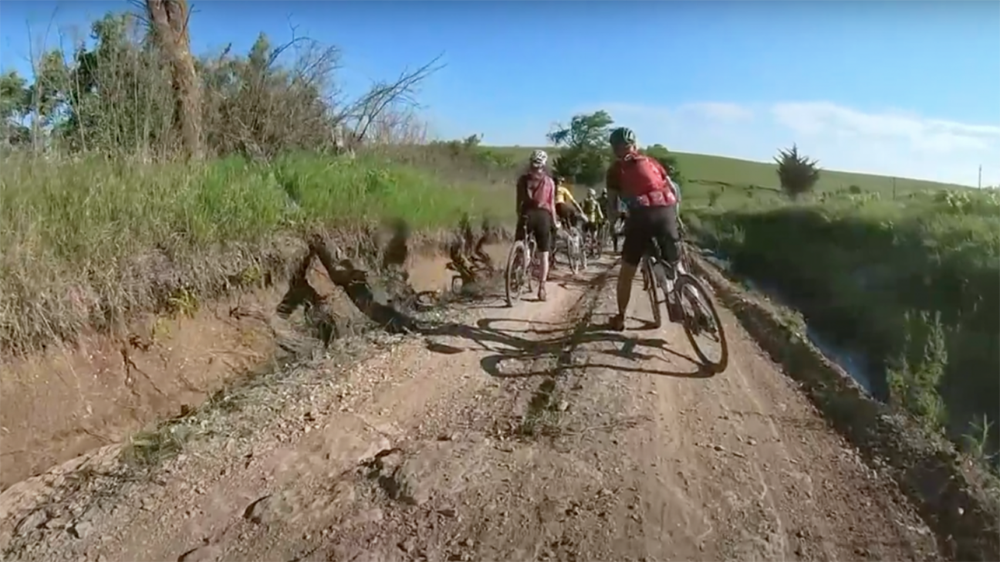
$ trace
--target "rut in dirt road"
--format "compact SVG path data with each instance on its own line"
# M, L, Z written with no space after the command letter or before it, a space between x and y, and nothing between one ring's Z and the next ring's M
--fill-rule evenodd
M506 309L497 297L469 306L455 322L396 339L336 376L302 373L308 391L264 416L233 416L231 431L191 444L188 451L147 480L123 484L113 497L50 515L33 529L17 528L5 557L9 560L48 560L63 555L91 560L656 560L903 560L940 558L935 539L890 480L869 469L760 350L728 311L720 309L732 350L729 369L708 377L697 363L679 326L669 324L655 331L642 322L653 317L637 283L626 333L602 329L614 306L610 281L618 269L604 260L576 279L557 272L546 303L528 301ZM85 522L86 533L68 532ZM63 516L63 528L47 522Z

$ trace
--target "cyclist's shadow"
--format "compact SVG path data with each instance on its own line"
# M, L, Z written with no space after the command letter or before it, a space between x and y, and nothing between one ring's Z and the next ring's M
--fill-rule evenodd
M644 348L671 355L692 366L686 370L663 370L590 361L586 362L586 368L597 368L615 371L687 378L709 378L715 374L689 356L671 349L663 339L630 337L608 329L606 324L589 324L573 329L569 326L538 329L514 329L498 330L491 325L498 323L516 323L535 324L539 322L506 318L486 318L478 321L475 329L503 334L507 337L515 337L518 345L511 345L506 349L495 349L495 353L482 359L481 366L489 375L501 378L517 378L552 374L556 371L580 367L577 365L559 365L568 346L575 347L590 343L613 344L587 349L589 355L604 355L632 361L663 361L662 355L640 352L636 348ZM515 369L513 373L503 368L505 362L519 366L540 362L544 367L540 369ZM512 336L511 333L531 333L543 339L530 339ZM550 334L560 334L553 337L543 338ZM552 367L553 360L556 366Z

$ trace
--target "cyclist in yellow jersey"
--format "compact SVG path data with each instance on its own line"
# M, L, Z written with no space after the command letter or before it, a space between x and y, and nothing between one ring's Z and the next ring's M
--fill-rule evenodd
M589 189L587 197L582 205L582 210L588 222L583 226L584 234L596 232L598 228L604 221L604 213L600 202L594 189Z
M576 201L570 189L566 186L564 178L559 177L555 179L557 185L555 198L557 215L560 221L566 226L578 226L583 216L582 210Z

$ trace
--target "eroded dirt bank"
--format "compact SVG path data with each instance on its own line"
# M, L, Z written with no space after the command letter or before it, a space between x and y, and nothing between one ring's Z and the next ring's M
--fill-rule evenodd
M129 325L124 334L113 336L92 334L80 338L76 345L53 346L42 355L3 358L0 363L0 490L99 447L122 442L152 422L193 411L212 395L249 373L276 368L278 358L289 355L283 347L301 347L302 340L317 336L334 337L353 332L354 326L363 326L366 319L344 292L332 282L318 260L312 261L305 278L316 293L330 326L318 326L295 298L290 298L290 281L284 280L222 300L202 303L188 294L178 297L173 311L146 315ZM444 248L450 237L442 236L413 242L402 232L399 239L373 240L373 253L384 247L380 254L356 256L356 261L401 260L411 287L417 291L446 290L455 272L445 268L451 259ZM506 245L492 243L484 247L490 255L505 256ZM405 246L402 255L390 256L400 240ZM286 318L277 313L283 307L297 311ZM341 333L313 334L318 328ZM408 255L405 248L407 242L417 249ZM300 255L308 251L303 241Z
M710 378L699 370L681 330L675 324L649 331L641 321L652 317L644 299L634 299L627 333L605 332L601 326L613 308L607 262L579 279L561 278L545 303L526 302L507 310L497 297L467 306L448 321L424 323L416 333L369 342L353 362L318 357L239 398L226 415L191 420L206 430L181 456L134 476L94 456L87 480L55 475L19 484L0 495L0 533L7 560L592 560L859 560L941 559L935 538L889 477L866 466L726 310L723 314L732 348L728 371Z

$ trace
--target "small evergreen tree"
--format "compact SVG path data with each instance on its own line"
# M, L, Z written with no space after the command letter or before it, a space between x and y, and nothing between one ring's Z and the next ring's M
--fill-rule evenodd
M820 170L817 165L818 161L810 159L798 152L797 147L794 143L791 149L780 150L778 156L774 159L777 164L777 172L782 190L793 199L804 193L811 191L820 178Z

